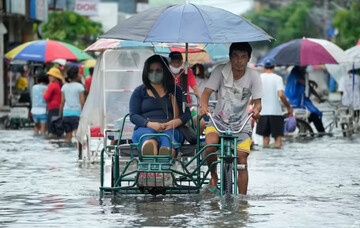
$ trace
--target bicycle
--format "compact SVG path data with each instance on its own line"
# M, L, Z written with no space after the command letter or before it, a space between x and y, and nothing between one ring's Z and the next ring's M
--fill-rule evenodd
M200 149L200 144L194 145L184 144L179 149L179 157L174 158L170 155L143 155L137 151L138 143L132 143L128 144L123 142L122 135L126 119L129 115L127 114L124 118L120 130L105 130L105 139L110 131L119 132L117 145L105 145L100 155L100 191L101 197L104 193L121 194L144 194L149 193L153 195L162 194L199 194L204 184L208 183L208 176L212 167L218 163L221 163L221 176L220 180L221 188L220 194L233 194L237 195L237 182L232 181L237 179L237 170L246 168L237 164L236 147L232 153L231 146L237 144L237 136L233 135L241 132L253 114L249 115L244 123L238 131L234 132L230 129L223 131L219 129L215 123L213 124L221 134L221 141L217 144L210 144L205 146ZM220 156L220 161L214 162L205 173L201 168L212 155L216 155ZM220 148L220 152L217 151L207 155L204 159L203 154L205 149L211 146ZM148 175L142 175L145 173L156 173L155 177L148 177ZM121 158L128 158L125 164L120 165ZM176 161L179 164L180 170L174 167ZM139 177L146 178L141 183ZM130 169L130 166L135 166L135 169ZM189 157L188 161L181 160ZM169 137L167 136L170 141L170 145L173 145ZM166 175L171 177L168 181ZM159 136L164 134L153 134Z
M233 134L238 134L243 130L247 123L253 115L253 112L248 116L239 130L233 131L229 128L225 130L221 130L216 124L210 112L208 115L215 128L220 134L220 144L211 144L204 146L207 147L212 146L216 146L220 147L220 154L217 152L212 153L207 156L208 157L212 155L219 155L220 161L213 162L210 166L209 170L218 163L220 163L220 194L221 196L225 194L227 195L232 194L237 195L237 170L245 170L245 165L237 164L237 136Z
M293 109L293 114L296 119L296 128L294 132L290 133L287 134L291 136L308 137L320 136L327 135L332 136L334 128L337 127L338 123L335 110L322 110L322 112L327 118L324 119L328 120L324 122L324 126L325 132L315 132L309 120L310 112L305 106L294 106ZM326 102L333 108L336 106L328 101ZM285 120L286 122L286 117Z

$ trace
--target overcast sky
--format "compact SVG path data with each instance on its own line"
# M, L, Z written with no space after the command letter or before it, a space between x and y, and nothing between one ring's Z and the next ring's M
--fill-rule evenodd
M154 7L162 5L166 5L187 3L191 3L203 5L208 5L224 9L238 15L242 14L251 9L254 3L254 0L149 0L149 4Z
M238 15L244 13L249 10L250 10L253 5L254 1L252 0L188 0L187 2L191 3L204 5L208 5L224 9Z

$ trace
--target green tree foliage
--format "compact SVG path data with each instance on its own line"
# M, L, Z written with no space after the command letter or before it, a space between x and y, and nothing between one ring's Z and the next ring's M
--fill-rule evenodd
M262 28L276 39L276 41L269 44L271 48L282 43L295 39L305 37L317 37L319 32L316 27L311 21L309 15L314 4L310 1L295 1L285 6L273 9L265 8L267 7L261 8L259 12L251 12L244 16L255 24Z
M335 43L344 49L347 49L356 45L357 42L360 37L360 2L356 1L357 2L352 2L351 6L349 10L339 10L335 15L333 22L334 26L338 29L338 35L336 36Z
M49 39L61 41L69 43L83 49L95 42L96 38L103 33L102 26L100 23L91 20L74 12L70 11L54 11L49 14L49 18L48 23L41 25L42 35L44 39Z

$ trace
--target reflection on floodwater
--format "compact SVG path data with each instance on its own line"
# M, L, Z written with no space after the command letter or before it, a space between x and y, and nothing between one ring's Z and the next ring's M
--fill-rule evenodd
M305 141L285 140L283 148L279 150L259 148L251 153L249 160L249 196L223 197L203 195L159 196L155 198L151 196L107 196L99 200L99 164L78 164L76 149L71 147L63 147L42 138L33 136L31 130L8 131L0 130L0 227L40 226L45 227L85 226L100 227L147 226L194 227L202 225L216 227L360 227L360 136L355 134L351 140L339 136L331 137L326 136Z

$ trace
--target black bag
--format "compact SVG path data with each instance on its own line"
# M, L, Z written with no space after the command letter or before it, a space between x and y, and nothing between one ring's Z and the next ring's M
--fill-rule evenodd
M186 125L180 125L180 126L176 128L181 132L187 142L188 142L192 145L196 145L197 143L197 135L193 128L190 127ZM165 113L169 113L167 111L166 105L160 98L158 94L154 88L152 87L151 86L151 90L160 104L162 108Z
M51 119L51 127L50 132L54 134L59 137L63 135L64 134L64 130L62 117L58 116L53 116Z
M197 143L197 137L196 132L193 130L194 129L186 125L182 125L177 128L180 132L181 132L185 139L187 141L192 145L196 145Z

